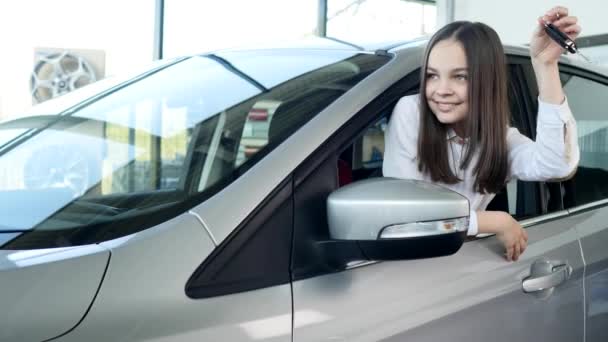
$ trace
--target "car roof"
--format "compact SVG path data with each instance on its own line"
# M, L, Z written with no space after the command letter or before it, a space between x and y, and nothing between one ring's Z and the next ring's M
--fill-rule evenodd
M413 49L422 49L428 42L430 36L421 36L416 38L404 40L365 40L353 42L346 41L331 37L321 37L315 36L293 41L279 42L246 46L230 49L225 49L209 52L210 53L230 51L245 51L264 50L287 49L318 50L339 50L358 51L368 53L390 52L398 55L403 53L407 53ZM608 67L587 62L577 55L563 55L560 59L561 63L585 69L608 77ZM529 57L529 47L522 45L508 44L504 44L505 52L510 55Z
M389 50L395 47L407 45L413 42L424 41L428 40L428 37L423 37L407 40L365 40L353 42L345 41L337 38L329 37L319 37L315 36L296 40L281 41L265 43L258 43L251 45L242 45L232 48L226 48L204 52L204 54L212 54L217 52L236 51L270 50L281 49L326 50L343 50L367 52L374 52L378 50Z
M608 77L608 67L586 61L581 56L569 54L560 56L560 63L583 69ZM421 38L404 42L387 47L385 49L392 53L400 54L402 53L406 53L413 48L424 48L428 42L428 37L421 37ZM512 56L530 57L529 49L526 45L503 44L505 53Z

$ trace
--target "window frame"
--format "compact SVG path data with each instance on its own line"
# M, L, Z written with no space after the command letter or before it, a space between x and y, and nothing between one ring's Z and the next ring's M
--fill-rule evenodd
M513 56L507 55L507 61L509 76L517 79L509 79L509 87L514 86L515 98L520 100L518 103L520 119L523 126L521 133L534 141L536 137L538 106L537 97L538 91L534 71L529 57ZM517 202L520 196L519 194L524 188L526 192L524 196L529 195L530 191L530 186L534 188L535 197L532 204L536 213L530 216L514 216L518 221L523 222L534 220L561 210L563 210L563 201L561 199L557 203L550 200L549 194L554 194L559 191L560 185L554 182L526 181L517 180L517 190L516 209L519 205ZM525 206L531 206L527 202Z
M344 131L344 126L335 133L283 180L214 250L197 268L188 280L185 286L186 295L194 300L282 285L293 281L292 263L293 255L295 214L297 202L296 197L297 170L311 161L316 162L315 156L324 146L333 147L329 141ZM285 131L276 136L281 140L271 140L261 151L265 153L257 153L240 166L249 167L249 160L256 161L265 156L267 147L272 149L285 141ZM240 273L246 275L236 280L234 275ZM275 256L265 261L264 257L271 254ZM375 68L365 78L381 69ZM376 103L376 98L364 108ZM308 121L296 128L300 130ZM263 239L264 234L273 238ZM356 83L365 82L363 77ZM327 182L332 182L331 177L327 177ZM345 94L340 94L333 102ZM193 183L198 184L197 179ZM319 114L322 110L315 113Z
M562 209L558 211L542 214L538 216L519 221L522 227L526 228L571 216L580 213L608 206L608 198L581 205L567 208L564 204ZM564 73L583 78L608 86L608 75L602 75L596 72L572 65L559 63L559 72ZM529 57L515 56L508 56L509 64L516 62L529 65L526 79L529 89L529 97L533 94L538 94L538 90L532 67L531 66ZM534 115L533 122L536 122L537 110L530 112L530 115ZM563 188L563 180L552 183L559 185L560 189ZM576 119L575 113L573 113L575 118ZM563 203L563 195L562 200Z

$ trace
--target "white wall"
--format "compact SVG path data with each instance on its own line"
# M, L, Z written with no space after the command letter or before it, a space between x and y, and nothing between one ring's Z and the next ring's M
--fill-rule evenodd
M29 82L34 63L34 48L43 47L70 49L88 49L103 50L105 54L105 75L119 74L152 60L153 52L154 0L100 0L92 1L70 0L22 0L0 2L0 39L2 46L0 63L0 119L25 111L32 105Z
M608 2L604 0L505 0L501 1L489 0L454 0L454 20L466 20L483 22L493 27L499 34L503 43L528 44L531 33L535 26L537 18L542 15L549 9L557 5L568 7L571 15L577 16L583 29L582 36L595 34L608 33L608 25L606 17L608 10Z
M416 2L411 2L400 0L369 0L347 8L354 0L329 0L328 8L327 36L336 38L350 42L362 44L366 42L389 41L395 41L411 39L434 32L436 28L437 11L435 6Z
M246 45L250 46L272 42L298 39L308 36L313 36L317 22L318 9L317 0L254 0L165 0L164 45L163 57L166 58Z

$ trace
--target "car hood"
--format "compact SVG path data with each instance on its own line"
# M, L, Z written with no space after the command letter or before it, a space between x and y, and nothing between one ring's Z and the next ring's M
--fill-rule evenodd
M88 245L76 247L21 251L11 250L0 250L0 283L2 287L0 294L0 302L2 306L0 313L0 341L41 341L51 339L64 334L72 329L83 319L93 302L103 278L109 261L110 252L99 245Z

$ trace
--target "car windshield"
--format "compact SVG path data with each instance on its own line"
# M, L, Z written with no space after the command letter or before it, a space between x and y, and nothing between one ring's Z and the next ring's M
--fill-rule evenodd
M341 95L387 61L389 57L349 51L332 51L270 50L266 51L197 56L178 61L146 76L124 84L65 114L28 116L0 124L0 231L29 231L37 234L23 234L8 244L8 248L28 248L43 241L46 247L93 243L125 235L159 223L188 209L216 193L243 173L310 119Z

